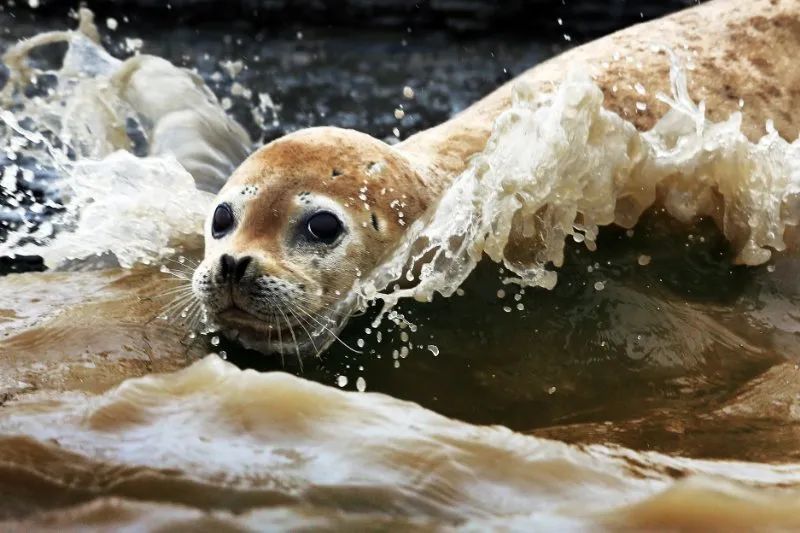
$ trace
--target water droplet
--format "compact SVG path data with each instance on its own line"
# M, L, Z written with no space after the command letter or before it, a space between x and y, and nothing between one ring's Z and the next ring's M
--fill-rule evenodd
M638 257L637 263L641 266L647 266L651 261L651 257L647 255L643 254Z
M364 392L366 389L366 382L364 378L359 376L356 382L356 387L359 392Z
M524 310L524 304L520 303L518 303L516 307L517 309L517 310L521 311Z
M407 332L403 331L400 336L402 342L408 342L409 338L409 336Z
M346 386L348 383L348 379L347 377L343 375L339 375L337 378L337 385L342 388Z
M767 266L767 271L771 273L775 271L775 265L771 265L773 264Z
M110 17L106 19L106 25L109 30L113 31L117 29L118 27L118 21L115 19Z
M506 294L504 290L501 289L497 291L497 298L500 299L504 298Z
M363 348L365 346L365 342L364 339L360 338L358 338L356 343L359 348Z
M548 394L551 395L555 393L557 389L556 388L555 386L551 386L547 391Z
M415 95L414 91L411 87L407 86L406 85L403 89L403 96L407 99L413 99Z
M396 108L394 111L394 115L397 120L402 120L400 119L404 118L405 114L404 110L401 108Z
M594 284L594 289L598 291L600 291L604 290L605 286L605 283L600 281L599 281Z
M642 112L646 110L647 108L647 104L643 102L636 102L636 108L637 110Z
M504 312L510 313L512 311L511 307L507 306L504 306L503 309Z
M227 360L227 353L225 350L221 350L219 353L219 357L224 360Z
M218 346L220 342L220 340L218 336L213 336L210 341L213 346Z
M435 345L428 345L427 348L434 356L438 356L440 352L439 353L439 348Z
M143 45L143 40L136 38L125 38L125 45L128 52L134 53L138 53L139 49L141 49Z

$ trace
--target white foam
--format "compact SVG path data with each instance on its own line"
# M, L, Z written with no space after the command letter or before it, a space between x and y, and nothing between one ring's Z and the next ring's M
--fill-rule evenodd
M406 296L426 302L437 292L447 297L456 291L485 254L513 273L507 282L552 288L558 278L553 268L562 265L567 235L593 249L600 226L615 223L625 227L633 227L641 214L661 196L667 211L684 222L699 216L721 214L721 228L735 248L739 263L754 265L768 261L773 250L785 250L784 231L797 223L800 215L800 142L791 143L781 138L769 123L766 135L754 144L740 131L741 116L738 112L720 124L706 120L703 103L695 104L688 94L684 72L674 59L671 71L672 96L658 95L672 107L650 132L639 133L633 125L603 107L603 94L584 68L575 68L546 102L526 84L517 85L512 107L498 117L485 150L472 159L467 169L444 194L437 207L411 227L394 257L360 284L357 290L362 302L378 298L387 302L384 311ZM419 272L415 286L381 293L410 266Z
M57 267L66 263L112 255L120 265L128 267L139 261L149 262L171 251L170 243L188 234L199 234L212 196L253 147L247 133L223 111L216 99L198 76L155 56L139 55L123 61L112 58L97 42L91 12L81 9L81 28L77 31L43 33L10 49L3 57L11 72L10 82L1 96L16 112L4 111L0 125L0 140L6 153L31 155L58 169L65 210L30 234L25 227L10 236L0 249L2 255L29 254L42 256L48 266ZM61 69L41 73L27 66L27 56L33 49L59 41L69 44ZM57 88L30 99L21 91L34 77L47 74L57 79ZM144 138L146 154L139 158L133 155L135 140L128 131L129 122L134 120Z

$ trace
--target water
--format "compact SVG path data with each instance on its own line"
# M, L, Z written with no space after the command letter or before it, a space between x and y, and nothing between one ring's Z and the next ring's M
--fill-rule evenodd
M42 193L21 196L14 210L25 223L14 224L3 247L43 257L51 271L0 277L0 348L3 517L6 527L119 527L334 528L559 528L799 527L798 404L800 385L798 258L791 253L761 254L767 233L721 234L709 218L689 224L676 221L675 205L650 210L644 200L626 215L637 222L595 230L619 214L607 211L608 190L568 198L596 216L578 229L553 216L555 232L541 248L547 257L564 256L557 270L541 260L502 264L502 233L481 242L481 224L507 207L508 197L480 187L492 182L531 196L522 205L549 205L530 184L531 160L551 164L554 188L566 193L584 177L574 169L591 168L601 177L624 161L616 139L641 142L644 165L632 183L681 168L687 179L700 167L711 181L723 146L787 165L794 164L794 146L768 135L762 150L739 135L736 122L701 127L677 152L661 151L664 129L643 136L598 108L591 83L576 74L559 104L538 112L518 97L519 122L496 126L494 142L445 195L444 207L459 206L466 192L482 200L486 215L467 210L443 231L438 210L408 238L462 236L471 254L446 257L453 267L423 271L405 295L433 301L424 304L385 289L380 282L399 259L368 279L405 319L374 324L380 303L353 319L342 337L359 355L337 343L324 358L299 368L246 351L215 335L192 335L179 320L159 318L177 282L160 267L186 274L202 253L197 231L209 199L208 190L251 141L307 124L266 105L263 117L241 113L249 104L232 97L234 65L219 67L222 50L195 57L202 76L214 85L213 70L225 71L212 96L191 76L160 60L137 57L124 64L106 57L76 33L80 76L61 70L54 92L20 98L3 113L4 153L32 158L19 167L50 174ZM379 137L428 108L436 121L479 96L468 91L436 105L437 78L422 83L395 73L384 78L385 118L364 126ZM521 128L545 112L569 131L596 121L610 132L600 150L585 149L565 174L545 152L558 145L539 135L538 152L514 143ZM770 190L780 202L795 192L789 183L749 183L737 189L736 205L765 227L791 219L791 210L754 209L746 201ZM324 79L334 123L356 120L335 97L343 91L373 92ZM250 68L234 78L256 94L268 92ZM699 109L690 106L663 128L695 125ZM160 124L162 138L190 148L178 154L151 141ZM247 128L241 131L222 110L226 97L238 103L230 109ZM494 84L464 68L479 94ZM211 164L201 158L211 145L222 149ZM118 137L109 126L136 123ZM138 85L118 72L144 74ZM63 103L75 113L47 112ZM183 128L201 118L208 128ZM420 118L403 135L428 124ZM402 95L405 86L414 87L413 100ZM156 108L149 98L177 105ZM502 281L522 276L523 286Z

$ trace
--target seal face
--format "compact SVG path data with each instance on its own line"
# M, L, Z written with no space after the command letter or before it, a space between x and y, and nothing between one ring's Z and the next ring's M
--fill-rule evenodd
M399 240L407 226L427 208L427 198L420 179L403 155L389 146L363 133L333 128L311 128L280 138L252 154L234 173L218 195L205 225L205 257L193 274L192 287L214 325L249 348L270 353L306 355L319 352L329 345L345 325L350 310L347 296L359 277L368 275Z

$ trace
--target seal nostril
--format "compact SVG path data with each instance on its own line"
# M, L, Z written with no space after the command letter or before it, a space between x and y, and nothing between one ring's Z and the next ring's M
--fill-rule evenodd
M227 280L230 275L233 274L236 267L236 260L232 256L227 254L223 254L220 259L220 273L223 280Z
M238 263L235 268L234 279L237 283L241 280L245 273L248 267L252 260L252 257L246 256L239 259Z

